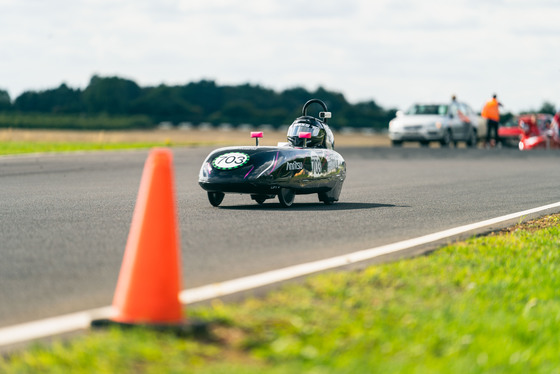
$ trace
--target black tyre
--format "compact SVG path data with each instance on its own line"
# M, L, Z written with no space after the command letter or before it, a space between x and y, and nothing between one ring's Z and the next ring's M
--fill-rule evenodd
M323 202L326 205L330 205L334 204L335 200L333 198L329 197L328 193L323 192L318 194L319 201Z
M442 147L449 147L450 143L454 141L453 140L452 135L450 130L446 130L443 135L443 137L440 141L441 148Z
M264 204L264 203L267 199L267 197L265 196L255 195L250 197L260 205Z
M469 132L469 134L466 141L466 146L469 147L476 147L477 143L477 134L475 130L473 129L472 128Z
M222 202L224 198L225 194L221 192L208 192L207 195L208 195L208 199L211 205L215 207L219 206Z
M281 188L278 197L280 204L284 207L289 207L293 204L295 196L295 193L291 190L287 188Z
M401 147L403 142L399 140L392 140L392 146L395 147Z

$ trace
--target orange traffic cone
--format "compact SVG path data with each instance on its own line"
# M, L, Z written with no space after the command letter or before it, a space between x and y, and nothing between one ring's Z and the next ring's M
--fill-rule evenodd
M171 325L183 323L182 309L179 297L181 286L179 238L176 211L171 150L156 148L151 151L145 164L124 256L113 300L113 307L116 313L109 321L127 325L141 324L146 325Z

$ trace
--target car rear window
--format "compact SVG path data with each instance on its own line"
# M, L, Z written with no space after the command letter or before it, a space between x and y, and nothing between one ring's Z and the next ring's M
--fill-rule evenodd
M405 114L412 115L446 115L448 111L448 105L439 105L435 104L425 105L421 105L417 104L412 106Z

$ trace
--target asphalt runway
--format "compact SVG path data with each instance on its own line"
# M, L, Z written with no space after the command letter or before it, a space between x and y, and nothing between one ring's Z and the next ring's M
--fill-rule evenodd
M328 207L318 201L316 195L297 196L293 208L283 209L276 199L259 206L246 195L227 195L220 208L212 207L197 182L199 167L211 148L177 148L173 150L183 266L183 288L190 288L310 261L326 258L407 239L560 201L560 152L521 152L513 149L355 148L337 149L346 159L348 171L340 202ZM111 304L131 221L143 167L148 151L118 152L0 157L0 327Z

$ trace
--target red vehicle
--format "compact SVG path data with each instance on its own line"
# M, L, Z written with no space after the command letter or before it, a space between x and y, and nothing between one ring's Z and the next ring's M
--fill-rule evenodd
M560 149L560 145L559 126L558 121L548 114L535 114L533 115L524 115L519 117L518 122L519 127L522 131L519 143L519 150L542 149Z
M517 120L512 120L503 125L500 125L498 129L498 135L499 139L503 146L509 147L513 147L517 148L519 146L519 142L523 133L523 131L519 125Z

